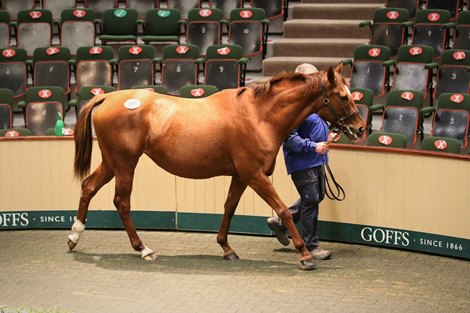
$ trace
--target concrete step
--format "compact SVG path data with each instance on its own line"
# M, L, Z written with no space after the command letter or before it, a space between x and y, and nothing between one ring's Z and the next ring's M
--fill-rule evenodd
M365 39L369 38L369 28L359 28L360 20L340 20L318 19L292 19L294 20L289 20L284 23L284 37L287 38L365 38Z
M382 5L373 3L357 4L336 3L320 4L303 3L293 6L292 15L291 14L292 19L322 19L326 17L329 19L335 19L340 20L344 19L355 20L371 20L376 9L384 6Z
M293 56L308 57L339 57L347 55L352 56L355 48L360 45L367 43L368 39L356 38L348 38L339 40L335 38L283 38L272 42L272 56L288 56L295 57Z
M331 66L336 67L342 59L352 58L348 54L343 57L277 57L272 57L268 58L263 61L263 70L262 72L263 76L273 76L284 71L294 71L296 67L300 64L305 63L309 63L314 65L321 71L325 71ZM345 77L349 77L350 70L348 65L343 71L343 75L345 75Z

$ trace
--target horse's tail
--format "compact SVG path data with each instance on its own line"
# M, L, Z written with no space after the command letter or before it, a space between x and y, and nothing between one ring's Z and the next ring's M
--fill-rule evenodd
M83 107L81 111L75 127L74 134L75 147L74 170L75 178L80 180L87 176L90 170L92 149L93 143L92 139L91 118L91 114L94 107L102 103L108 95L104 94L102 95L98 95L94 97Z

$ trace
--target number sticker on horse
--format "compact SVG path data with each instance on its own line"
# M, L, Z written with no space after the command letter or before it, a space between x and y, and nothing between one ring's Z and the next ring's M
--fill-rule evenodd
M135 99L128 99L124 104L124 106L128 109L132 110L136 109L141 106L141 102L139 100Z

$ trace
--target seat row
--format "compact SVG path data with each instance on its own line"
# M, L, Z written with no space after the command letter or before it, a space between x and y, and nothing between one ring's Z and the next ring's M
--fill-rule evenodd
M108 46L91 46L78 48L76 58L72 57L68 48L60 47L37 48L31 60L27 59L26 51L21 48L9 48L0 50L0 88L5 88L11 90L15 99L19 100L23 98L28 87L53 86L61 87L69 98L82 87L99 85L110 86L115 85L117 89L128 89L136 85L157 85L157 80L168 89L168 93L178 95L182 86L195 84L215 85L219 90L244 86L245 80L247 59L243 54L242 47L235 45L215 45L209 46L205 57L200 59L198 47L193 45L183 45L171 44L163 47L162 57L155 58L155 48L150 45L125 45L119 48L118 55L116 59L112 48ZM199 79L202 73L202 81Z
M230 20L222 20L222 10L216 8L198 9L192 9L187 20L182 21L180 13L177 9L152 9L147 11L144 19L139 19L135 9L128 9L116 8L105 11L102 20L96 20L96 13L91 9L67 9L62 12L62 19L54 24L58 25L59 39L59 46L68 47L74 56L79 46L89 46L97 44L136 44L140 42L147 44L172 43L179 43L183 27L187 43L198 45L202 57L209 45L222 43L222 25L226 25L228 36L227 43L240 45L246 55L251 56L260 55L265 56L269 29L269 21L266 17L264 10L257 8L235 9L231 11ZM53 39L53 24L51 11L45 10L24 10L19 12L17 21L10 22L7 11L0 11L0 49L12 46L24 48L31 58L35 48L52 46ZM15 35L14 41L10 38L11 27Z
M470 50L453 49L444 51L440 59L440 63L434 62L434 51L430 46L410 45L404 45L399 48L396 60L391 59L391 51L387 46L373 45L361 45L355 49L353 59L342 60L344 64L350 64L352 67L350 83L352 87L367 88L372 90L374 97L383 97L392 89L405 89L418 91L423 93L424 97L429 97L430 106L444 93L468 93L470 89Z
M459 12L464 9L464 1L462 0L405 0L385 0L385 7L394 8L403 8L407 10L411 18L414 18L420 10L425 9L441 9L449 11L451 14L451 18L453 19L457 18ZM470 5L467 1L467 10Z
M390 133L381 131L377 131L368 136L365 142L366 146L374 146L390 148L415 149L446 153L461 153L468 154L461 148L461 144L459 140L451 137L443 137L430 135L424 138L418 147L411 148L408 146L406 136L400 133ZM346 136L340 135L335 143L344 144L350 144L351 142L344 138Z
M178 9L181 13L182 17L186 18L191 9L208 7L222 9L225 20L230 17L230 11L236 8L250 7L251 8L261 8L265 10L268 19L287 18L288 6L288 0L272 0L268 1L262 0L208 0L206 1L198 0L104 0L35 0L0 0L0 8L7 11L15 18L19 11L29 9L46 9L51 11L55 20L61 19L61 12L66 9L83 7L95 10L98 18L101 18L106 10L119 7L136 9L140 18L144 17L147 10L158 8L167 8Z
M387 7L389 8L379 8L374 13L373 19L368 21L364 21L359 24L360 27L370 27L370 33L369 44L384 45L390 48L392 56L397 56L399 46L410 44L431 46L434 50L434 58L439 58L444 50L452 48L455 49L470 49L470 42L469 38L470 30L470 11L466 10L461 12L455 22L451 22L452 13L447 10L439 9L424 9L417 12L414 20L410 20L410 15L407 9ZM443 3L446 1L439 1Z
M0 136L14 137L28 135L40 136L49 135L55 135L54 127L59 113L62 118L70 108L75 108L77 117L82 106L96 95L111 92L117 90L112 86L93 86L81 87L78 93L78 97L67 102L63 88L55 86L43 86L41 87L32 87L27 90L24 100L19 102L19 106L24 109L24 114L25 128L13 128L13 93L8 89L4 89L0 88ZM206 97L218 91L217 87L210 85L186 85L181 88L179 93L181 97L192 98L199 98ZM137 86L133 86L132 89L144 89L163 94L168 94L167 88L163 85L141 85ZM69 128L65 128L64 135L73 135L73 129Z
M375 142L376 145L382 145L396 147L408 147L415 146L425 139L423 123L424 117L428 115L432 115L432 128L430 134L433 137L441 137L452 138L459 142L459 147L463 149L467 148L468 144L470 117L470 94L466 93L445 93L440 96L436 107L425 107L423 93L411 90L392 90L387 96L384 104L373 104L373 93L370 89L364 88L351 88L351 92L361 116L367 125L367 130L361 138L355 142L349 140L343 136L340 136L340 143L347 143ZM370 135L374 133L372 130L372 114L382 109L382 121L379 131L391 138L391 141L378 142L380 135L375 135L369 139ZM386 134L400 134L394 145L391 145L394 137Z

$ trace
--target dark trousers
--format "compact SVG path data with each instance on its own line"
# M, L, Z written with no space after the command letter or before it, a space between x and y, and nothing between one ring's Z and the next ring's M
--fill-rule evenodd
M301 222L302 230L301 235L309 252L319 246L318 223L319 203L324 199L325 193L325 174L323 165L312 168L295 172L290 175L295 185L300 197L289 209L293 216L294 223Z

